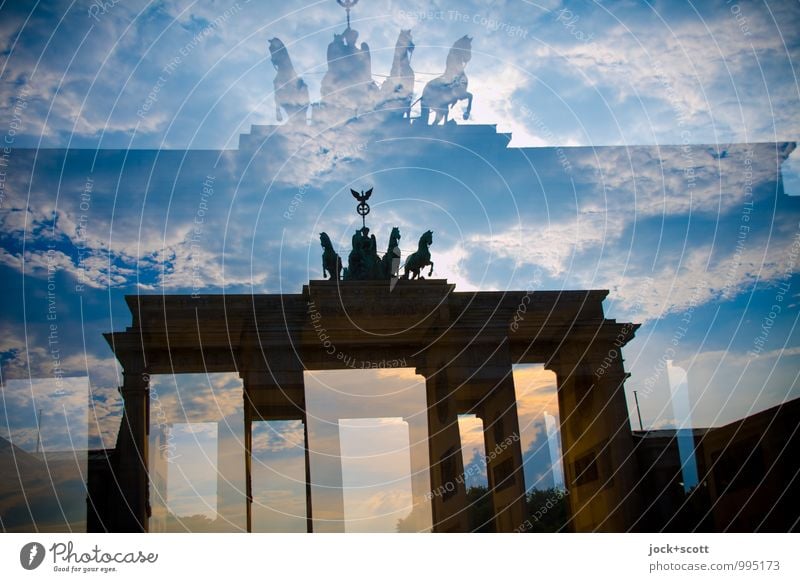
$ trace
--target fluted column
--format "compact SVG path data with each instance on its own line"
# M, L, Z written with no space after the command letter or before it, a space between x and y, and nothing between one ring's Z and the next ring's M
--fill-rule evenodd
M476 409L477 415L482 419L487 467L488 484L494 511L495 532L512 532L518 529L525 520L525 488L521 444L515 392L510 362L503 373L503 367L497 367L498 377Z
M245 520L247 533L252 532L252 504L253 500L252 481L252 435L253 407L248 394L247 383L245 383L244 390L244 423L243 432L244 450L246 513Z
M125 371L123 375L123 385L120 390L124 403L123 417L120 426L117 443L118 463L118 485L121 491L124 506L120 508L119 517L120 521L115 531L130 532L147 532L149 528L150 507L149 502L148 446L149 424L149 375L141 371L131 372Z
M431 497L434 532L465 532L469 530L464 472L455 394L456 386L449 385L447 369L443 366L437 366L421 372L426 378L427 407Z
M636 460L624 391L625 373L619 345L608 339L608 334L598 333L593 342L565 344L547 366L556 373L558 381L558 397L560 414L563 463L573 527L576 531L626 532L633 527L640 510ZM627 332L632 338L634 326Z

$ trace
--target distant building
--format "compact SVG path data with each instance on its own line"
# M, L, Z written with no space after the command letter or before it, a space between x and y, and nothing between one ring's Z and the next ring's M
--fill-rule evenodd
M633 431L642 480L643 512L638 529L646 531L695 531L774 532L798 531L800 527L800 399L796 399L720 427L693 429L694 453L698 465L699 484L688 492L684 491L681 457L678 450L679 430Z
M0 481L0 523L4 532L30 532L33 524L38 532L86 531L86 511L87 489L84 481L87 473L87 450L27 452L6 439L0 436L0 471L4 477Z

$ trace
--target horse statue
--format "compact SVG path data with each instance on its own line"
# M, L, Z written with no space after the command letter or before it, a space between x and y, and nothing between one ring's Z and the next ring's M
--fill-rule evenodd
M279 122L283 120L282 109L286 114L290 122L295 121L304 123L306 118L306 111L310 104L308 87L302 78L298 77L284 43L278 38L269 39L269 49L272 63L276 70L276 76L273 82L275 99L276 118Z
M450 107L454 106L458 101L466 99L468 103L463 115L464 120L469 119L472 103L473 95L467 91L468 79L465 73L466 64L471 60L471 46L472 38L466 35L456 41L448 53L446 64L446 69L443 75L428 82L424 88L421 100L421 114L420 119L424 125L428 125L430 110L435 113L433 125L447 122Z
M384 255L381 260L382 269L384 278L391 279L397 276L399 268L399 262L401 255L399 244L401 238L399 228L395 227L391 230L387 251Z
M413 273L412 280L417 278L424 279L419 273L425 266L430 265L430 269L428 276L432 275L434 264L431 260L431 256L428 247L433 243L433 232L429 230L424 233L419 239L418 250L409 256L404 266L404 272L403 279L409 279L409 272Z
M406 118L410 120L415 78L414 72L410 65L410 59L413 53L415 46L412 39L410 30L401 30L396 43L393 62L389 77L381 84L379 103L376 109L385 111L393 117L400 119Z
M342 263L341 259L334 249L331 241L327 233L323 232L319 234L321 245L324 250L322 257L323 277L330 273L329 280L339 280L342 269Z

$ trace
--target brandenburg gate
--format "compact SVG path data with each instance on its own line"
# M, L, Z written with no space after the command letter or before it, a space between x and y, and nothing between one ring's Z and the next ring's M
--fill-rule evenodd
M433 532L468 532L467 503L458 419L459 414L474 414L483 421L486 451L499 452L487 459L488 486L492 504L495 532L512 532L522 527L525 519L525 489L512 365L541 363L556 374L564 469L572 528L576 531L629 531L639 514L638 478L623 386L626 378L620 348L630 340L638 326L605 318L603 308L606 290L461 292L445 280L350 281L337 279L310 281L298 294L230 295L133 295L125 297L133 320L126 330L105 335L122 367L124 411L117 443L116 482L123 500L108 529L123 531L147 531L149 511L148 440L150 421L149 377L156 374L235 372L243 379L245 440L242 453L246 476L247 530L251 531L251 461L253 420L302 420L305 427L306 517L310 532L315 509L312 495L303 371L346 369L353 359L378 366L399 361L425 378L427 409L419 412L426 419L430 482L431 502Z
M147 531L150 511L148 466L149 378L156 374L237 372L243 383L245 489L247 530L252 532L252 423L259 420L302 420L305 434L306 529L343 530L341 482L327 488L325 504L315 504L310 466L318 452L310 449L304 371L348 369L353 360L372 368L398 361L426 379L425 410L411 411L414 435L410 456L416 455L419 443L427 443L430 492L419 492L422 479L412 479L413 498L429 497L433 532L468 532L468 513L458 416L471 413L482 419L487 462L488 485L495 531L511 532L524 527L526 493L512 365L542 363L557 376L563 458L572 528L578 531L628 531L639 516L637 472L623 384L626 378L620 350L633 336L637 326L605 318L602 304L607 290L554 291L459 292L445 280L422 279L424 267L434 268L428 249L434 233L427 231L420 239L418 250L404 261L405 277L400 279L399 227L392 230L387 254L380 258L366 222L372 190L353 192L363 227L355 233L346 268L326 233L320 234L325 280L311 281L297 294L126 296L133 322L126 330L105 335L123 369L124 410L112 469L123 500L109 525L119 531ZM449 50L443 76L429 80L419 99L421 115L412 120L415 74L409 63L414 49L410 30L400 30L391 71L379 89L372 79L369 51L350 24L350 10L357 2L339 3L347 9L347 28L328 47L328 70L321 81L320 102L311 108L307 84L297 75L285 44L277 37L269 40L270 59L276 71L274 95L277 119L288 116L284 129L261 127L281 144L290 136L313 144L321 127L355 131L359 142L394 143L377 137L424 137L432 125L444 124L437 140L449 135L506 149L507 141L493 129L453 126L449 111L456 103L465 102L464 120L469 118L472 101L465 70L472 57L472 37L464 34ZM243 142L247 151L273 150L255 133ZM338 452L324 451L331 474L342 476ZM336 431L326 428L332 441L337 442ZM318 520L321 505L326 518Z

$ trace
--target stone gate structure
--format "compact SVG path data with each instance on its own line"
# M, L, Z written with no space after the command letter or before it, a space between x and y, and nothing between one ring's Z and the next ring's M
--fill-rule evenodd
M433 531L464 532L468 526L458 414L473 413L483 420L486 451L500 451L489 457L487 471L496 532L510 532L524 525L525 490L512 364L542 363L557 376L563 458L573 530L582 531L628 531L640 513L635 456L623 387L626 378L620 348L632 338L638 325L605 318L602 304L607 290L553 291L459 292L445 280L399 281L393 288L386 282L311 281L299 294L249 295L142 295L125 297L134 320L126 330L105 335L124 370L124 412L117 444L114 472L123 503L104 520L107 528L120 531L147 531L150 507L148 467L149 379L152 374L235 372L242 378L244 393L244 458L247 488L247 528L251 530L251 420L302 420L306 428L306 486L308 531L313 530L314 503L311 492L303 370L326 370L397 365L414 368L426 381L427 410L419 412L426 417L431 492Z

